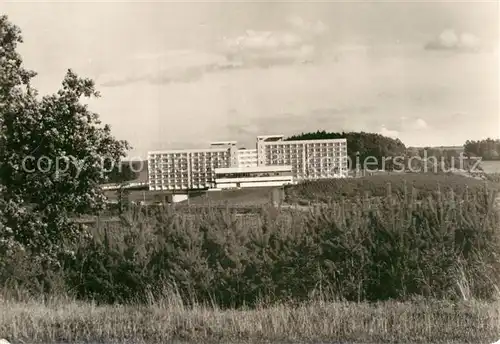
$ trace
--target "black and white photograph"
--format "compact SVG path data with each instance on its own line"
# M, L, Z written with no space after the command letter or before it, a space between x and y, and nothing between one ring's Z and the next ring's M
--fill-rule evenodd
M0 344L155 344L174 343L371 344L394 343L419 344L500 344L500 1L398 0L336 0L72 1L0 1Z

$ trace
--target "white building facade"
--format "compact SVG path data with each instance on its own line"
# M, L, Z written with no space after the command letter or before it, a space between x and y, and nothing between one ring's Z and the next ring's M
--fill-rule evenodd
M293 182L292 166L257 166L253 167L241 167L219 168L215 169L216 181L215 188L220 189L257 187L280 186L294 183Z
M165 190L178 191L187 190L260 186L275 186L296 183L303 180L308 180L332 178L343 178L348 176L348 167L347 144L346 139L316 140L301 140L285 141L282 135L257 136L256 149L238 149L235 141L212 142L209 148L201 149L154 151L148 153L148 178L150 190Z
M284 140L282 135L257 136L257 145L259 165L291 165L295 181L320 179L335 178L343 178L348 176L348 166L347 139L299 140L288 141Z
M254 167L258 166L258 158L257 149L240 149L237 151L238 161L238 167Z
M215 187L215 168L237 166L237 150L235 144L223 144L217 143L206 149L173 150L165 151L154 151L148 153L148 174L149 190L169 190L176 191L196 189L206 189Z

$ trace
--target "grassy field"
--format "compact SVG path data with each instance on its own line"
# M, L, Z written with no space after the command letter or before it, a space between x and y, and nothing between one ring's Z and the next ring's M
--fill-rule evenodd
M499 190L499 184L458 175L446 174L418 173L399 173L390 175L376 175L358 178L348 179L340 179L313 181L304 182L294 186L290 186L286 188L286 203L292 203L307 204L310 202L325 202L354 199L358 197L382 197L387 195L388 191L395 195L403 195L415 192L415 196L419 199L425 199L430 196L435 196L437 192L446 193L452 190L458 195L464 195L465 191L472 192L487 189L494 190Z
M438 191L447 192L451 190L460 195L464 193L466 189L473 192L486 187L500 189L499 183L486 182L458 175L412 173L395 173L369 176L359 178L319 180L301 183L297 185L287 186L285 190L285 202L290 205L297 204L306 205L310 203L347 200L368 195L374 197L386 196L389 183L392 188L391 192L397 196L413 190L417 193L417 197L422 199L434 194ZM270 204L274 187L254 188L191 193L189 201L179 202L183 205L210 205L214 206L222 205L257 206ZM131 191L129 197L130 201L141 201L152 202L165 197L169 192L149 191ZM115 191L106 192L106 196L111 199L116 199L117 195ZM489 178L495 181L495 178Z
M19 301L0 299L0 334L13 343L165 343L176 341L188 343L390 343L491 343L500 336L500 304L469 301L456 303L419 301L400 303L391 301L373 304L337 302L311 301L297 306L284 304L254 309L221 310L216 307L199 305L187 306L174 295L147 305L127 305L99 306L67 299L56 299Z
M273 187L258 187L260 188L239 189L204 192L191 192L190 195L189 202L180 202L180 204L207 205L223 205L229 203L241 205L260 205L269 203ZM169 192L163 191L146 191L132 190L129 195L129 201L141 201L152 202L159 201L170 193ZM104 193L110 200L117 200L117 195L116 191L108 191Z
M236 189L232 190L212 191L200 196L191 198L188 203L195 205L201 204L206 205L210 204L214 205L227 204L250 205L262 205L270 202L272 191L276 188L270 187L258 187L260 188Z
M486 173L491 174L496 174L500 173L500 160L495 160L497 161L482 161L481 163L481 167Z

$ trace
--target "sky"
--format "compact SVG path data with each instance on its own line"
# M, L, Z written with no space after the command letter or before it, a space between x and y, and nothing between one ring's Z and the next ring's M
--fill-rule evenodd
M254 148L256 135L275 134L289 135L311 131L368 131L399 138L408 146L461 145L468 139L499 138L500 129L498 44L500 27L498 1L482 2L433 1L419 2L389 1L337 2L230 2L216 1L192 2L8 2L0 0L0 13L4 13L22 30L24 42L19 48L26 66L38 72L34 83L42 95L56 92L68 67L81 76L93 78L102 97L89 101L90 108L99 114L103 122L110 124L115 137L129 141L133 147L128 157L145 157L149 150L207 147L210 141L235 140L245 147Z

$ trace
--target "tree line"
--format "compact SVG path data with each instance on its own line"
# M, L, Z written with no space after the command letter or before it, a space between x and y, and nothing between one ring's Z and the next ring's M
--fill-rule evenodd
M500 160L500 139L487 138L482 140L467 140L464 146L464 152L469 155L474 156L480 157L484 160Z
M133 180L139 178L140 172L139 170L142 164L143 168L147 167L147 162L142 161L124 161L119 164L113 167L111 171L107 175L107 183L121 183Z
M453 167L462 169L470 167L474 165L474 161L465 159L461 160L462 157L459 149L455 150L441 149L436 147L428 147L414 148L406 147L401 140L384 136L380 134L365 132L328 132L324 130L319 130L315 132L308 132L290 136L285 139L286 141L297 140L311 140L334 139L346 138L347 142L347 152L351 165L349 168L354 169L359 166L363 169L363 162L369 158L378 162L375 164L371 164L367 167L371 169L377 168L390 171L402 165L411 170L417 170L421 169L423 164L438 162L438 166L433 170L440 171ZM495 160L500 159L500 140L489 139L474 141L467 141L464 146L465 157L480 157L484 160ZM399 165L396 165L394 160L386 159L391 157L400 157ZM417 157L422 159L413 159Z

